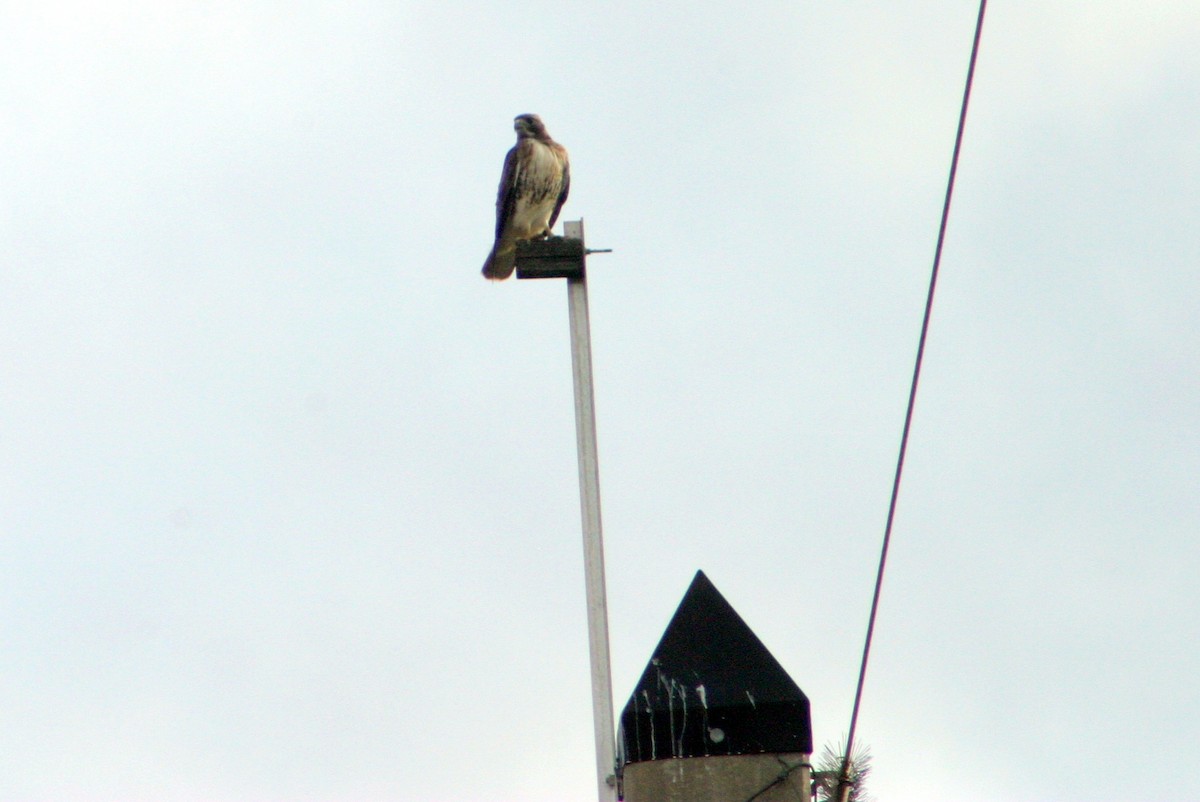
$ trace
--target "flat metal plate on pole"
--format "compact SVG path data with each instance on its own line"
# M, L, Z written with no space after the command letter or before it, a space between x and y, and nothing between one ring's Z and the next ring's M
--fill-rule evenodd
M584 276L585 266L585 251L582 238L568 237L551 237L541 240L518 240L516 244L516 273L518 279L559 278L578 278ZM564 223L565 228L575 223Z

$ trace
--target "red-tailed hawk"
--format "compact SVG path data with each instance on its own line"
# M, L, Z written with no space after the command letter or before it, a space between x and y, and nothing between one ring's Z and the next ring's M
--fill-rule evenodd
M533 114L521 114L514 119L514 128L518 137L517 144L507 153L498 192L495 243L483 267L483 275L489 279L501 280L511 276L515 266L515 242L520 239L542 238L548 236L568 195L569 185L569 161L566 149L551 139L539 117Z

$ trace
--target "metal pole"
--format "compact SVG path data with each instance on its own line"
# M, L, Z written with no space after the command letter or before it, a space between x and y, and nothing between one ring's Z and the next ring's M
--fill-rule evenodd
M599 802L615 802L617 797L615 771L615 739L603 550L589 317L585 268L578 276L568 277L567 284L574 390L588 624ZM583 220L564 223L565 237L584 241Z

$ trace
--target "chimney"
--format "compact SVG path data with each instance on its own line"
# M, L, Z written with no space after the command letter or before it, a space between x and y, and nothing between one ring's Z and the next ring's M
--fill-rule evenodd
M788 802L811 799L811 765L812 739L809 700L702 571L698 571L663 635L621 715L617 741L621 798L628 802Z

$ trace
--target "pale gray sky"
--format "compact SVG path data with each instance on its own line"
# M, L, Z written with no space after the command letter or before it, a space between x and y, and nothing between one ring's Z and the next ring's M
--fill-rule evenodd
M702 567L810 697L818 746L845 733L976 9L975 2L849 3L176 3L0 2L0 800L555 802L593 798L592 745L565 294L561 282L486 283L477 273L490 245L495 187L515 114L535 111L572 154L573 189L562 219L586 218L589 244L616 252L591 259L591 294L616 706L620 709L695 570ZM873 789L879 801L1200 799L1193 749L1200 738L1200 494L1200 226L1200 5L1103 1L990 4L859 735L875 754Z

